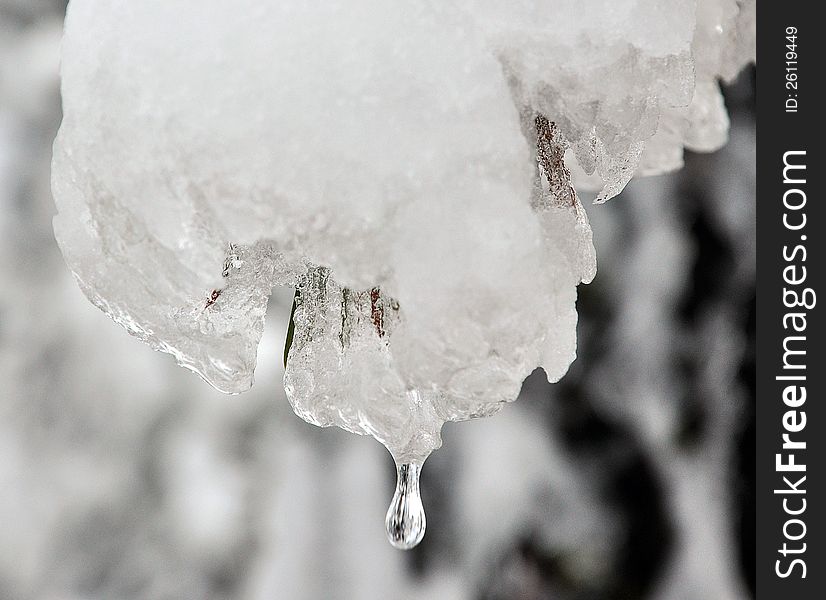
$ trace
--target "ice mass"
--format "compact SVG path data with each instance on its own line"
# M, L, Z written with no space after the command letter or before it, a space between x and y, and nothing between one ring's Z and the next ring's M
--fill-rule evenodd
M52 183L56 202L55 233L65 258L88 299L129 332L228 394L250 388L269 295L276 285L297 289L283 384L295 413L310 423L373 436L390 450L399 468L399 486L387 516L388 535L397 547L413 547L425 530L417 478L427 456L441 444L441 425L492 414L517 397L524 377L541 366L551 382L561 379L576 355L576 286L595 277L596 259L588 218L576 190L597 190L597 204L618 194L631 178L679 169L684 149L713 152L727 141L728 118L718 85L754 59L754 0L519 0L409 1L349 0L325 3L193 0L70 0L62 50L63 122L55 144Z

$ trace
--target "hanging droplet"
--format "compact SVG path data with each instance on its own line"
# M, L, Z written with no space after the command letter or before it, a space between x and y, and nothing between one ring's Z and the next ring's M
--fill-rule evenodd
M397 481L394 495L386 516L385 524L389 541L395 548L407 550L415 547L423 538L426 527L426 519L419 491L419 479L421 468L421 463L405 463L397 466Z

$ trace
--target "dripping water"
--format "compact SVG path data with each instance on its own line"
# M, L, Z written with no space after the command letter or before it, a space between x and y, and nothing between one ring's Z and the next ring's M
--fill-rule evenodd
M421 463L402 463L397 466L397 480L395 492L386 516L385 524L389 541L395 548L407 550L415 547L423 538L426 527L426 519L420 495L419 484L419 478L421 470Z

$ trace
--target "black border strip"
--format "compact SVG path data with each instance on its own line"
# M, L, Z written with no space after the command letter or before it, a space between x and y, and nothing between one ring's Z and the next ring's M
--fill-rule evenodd
M824 306L790 307L796 297L784 293L784 287L802 298L806 287L826 295L823 278L825 217L823 185L826 169L823 159L823 108L821 59L823 34L814 13L820 4L803 0L783 2L762 1L758 3L757 51L758 76L757 97L757 329L756 566L758 599L809 600L826 598L826 535L824 531L826 476L826 398L824 394ZM782 463L789 463L792 453L796 464L805 464L805 471L777 470L778 453ZM807 169L789 169L784 184L784 154L787 163L805 164ZM783 433L793 442L805 442L806 447L783 448ZM793 329L804 324L803 318L783 318L789 313L805 314L804 332ZM800 226L804 212L807 223L798 230L784 226L784 214L790 227ZM783 280L800 280L805 266L806 280L794 285ZM789 27L797 28L792 41L786 37ZM805 206L793 210L784 205L784 193L787 205L798 206L805 199ZM801 403L802 392L798 386L806 387L806 401ZM788 354L789 349L805 350L805 354ZM784 368L784 353L786 362L799 368ZM805 380L777 379L805 376ZM826 304L826 296L817 299Z

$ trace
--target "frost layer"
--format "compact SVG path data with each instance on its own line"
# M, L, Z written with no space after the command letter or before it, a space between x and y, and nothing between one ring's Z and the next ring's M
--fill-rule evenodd
M52 184L59 211L54 228L63 253L87 296L127 330L229 393L250 388L268 295L274 285L296 286L295 334L284 382L295 411L308 421L376 436L401 460L422 460L438 445L441 423L484 415L516 397L523 378L539 365L557 381L575 356L576 284L594 277L595 259L587 218L573 188L565 157L581 181L599 181L601 201L619 192L635 172L657 173L679 166L683 146L709 151L724 142L728 124L715 78L733 76L753 52L753 2L675 0L466 2L351 0L345 2L145 0L71 0L63 45L64 120L55 147Z

